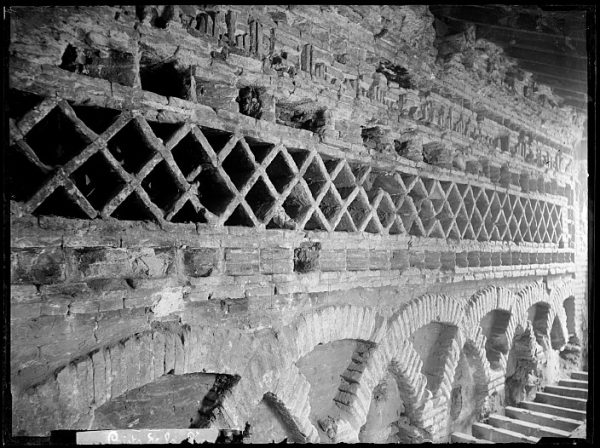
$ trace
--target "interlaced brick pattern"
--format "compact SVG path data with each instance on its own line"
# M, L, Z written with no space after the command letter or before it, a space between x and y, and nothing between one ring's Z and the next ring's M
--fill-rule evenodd
M356 232L362 231L378 234L408 234L417 236L487 241L558 243L562 240L562 210L560 205L505 191L395 171L384 171L362 163L329 157L317 152L266 143L250 137L189 123L172 124L148 121L133 112L71 106L67 101L51 98L42 101L10 124L13 181L11 186L13 199L24 203L22 212L86 218L107 217L132 220L151 219L161 222L202 222L216 225Z

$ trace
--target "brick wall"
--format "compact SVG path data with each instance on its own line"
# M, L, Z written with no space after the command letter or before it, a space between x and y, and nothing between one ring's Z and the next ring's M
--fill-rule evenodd
M250 440L341 441L376 440L444 441L452 427L450 410L459 359L467 351L478 393L472 419L487 395L503 390L507 352L491 367L481 318L496 309L509 313L500 333L509 347L516 327L526 323L528 309L538 302L548 303L561 331L571 318L581 329L585 264L579 258L581 220L573 203L573 150L582 119L566 108L553 108L519 84L510 94L497 82L488 84L479 64L463 64L463 55L486 58L472 47L453 54L443 41L436 43L431 13L424 6L177 6L16 8L11 23L9 190L11 217L11 379L14 434L39 435L58 429L89 427L96 409L147 400L159 407L167 401L150 391L169 375L209 373L240 379L217 393L205 424L242 427L250 420L257 431ZM376 398L383 379L394 382L405 409L389 421L377 428L368 413L383 406ZM444 344L433 351L419 348L437 326L444 328ZM563 300L575 296L575 316L566 316ZM509 63L500 53L493 67L503 74Z

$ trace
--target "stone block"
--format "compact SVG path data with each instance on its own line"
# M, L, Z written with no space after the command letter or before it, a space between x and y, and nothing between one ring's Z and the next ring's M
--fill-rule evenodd
M283 274L293 272L293 253L291 248L264 248L260 250L260 270L262 274Z
M323 272L338 271L342 271L346 270L346 251L342 249L337 250L321 250L319 258L319 269Z
M62 248L51 247L49 248L38 248L14 249L11 253L11 283L19 284L22 283L47 284L64 281L66 278L66 258Z
M367 270L369 267L369 251L366 249L348 249L346 253L346 262L348 271L356 271Z
M186 248L183 252L184 273L191 277L206 277L212 275L214 271L218 269L218 250L215 248Z
M260 260L259 249L255 248L225 248L225 272L229 275L245 275L258 274L260 271Z
M369 270L385 270L389 269L390 262L389 261L389 255L388 251L384 250L369 250Z

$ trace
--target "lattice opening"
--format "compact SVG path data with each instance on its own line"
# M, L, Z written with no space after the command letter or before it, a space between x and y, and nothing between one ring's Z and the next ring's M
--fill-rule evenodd
M141 184L153 203L155 204L164 211L167 211L169 207L173 204L182 191L174 180L173 176L168 165L164 160L155 167L149 175L145 177Z
M218 130L207 128L202 127L201 129L202 133L208 142L215 153L218 154L223 148L230 140L232 136L230 133Z
M34 151L43 163L50 166L62 165L81 152L90 142L88 138L83 135L69 119L62 114L58 108L55 108L32 128L25 138L26 142Z
M257 163L262 163L263 161L272 150L274 146L273 144L262 142L258 140L251 137L246 137L244 138Z
M347 199L354 190L356 185L356 180L353 175L347 164L344 164L344 166L333 180L333 183L343 200Z
M316 156L311 162L307 170L303 176L314 198L316 198L321 191L326 182L326 178L321 169L318 162Z
M335 229L335 231L339 231L352 232L356 231L356 228L349 215L348 212L344 212L340 220Z
M420 204L419 211L418 215L422 223L427 232L431 227L435 221L435 211L432 202L428 199L423 199Z
M125 171L134 174L138 173L145 164L153 157L156 152L153 148L148 145L142 132L134 122L130 121L127 125L120 130L114 137L109 140L107 146L110 152L121 165Z
M89 219L89 217L81 208L70 196L62 186L59 187L38 206L33 213L34 215L41 216L59 216L68 218L83 219Z
M304 227L307 230L327 230L327 228L324 222L323 222L321 218L316 211L314 211Z
M298 182L292 190L283 203L283 207L288 216L298 223L305 217L308 210L310 209L312 201L303 187Z
M114 170L103 155L98 152L92 156L78 169L70 176L78 188L90 203L96 210L101 210L125 185L125 181Z
M294 180L294 175L289 166L284 156L279 152L268 166L266 170L269 179L278 192L282 193L287 186Z
M464 206L463 207L462 204L456 213L455 223L456 222L458 229L461 235L464 235L464 233L469 223L469 217L466 210Z
M227 226L240 226L253 227L254 225L253 221L248 215L248 214L240 203L233 212L225 222L224 225Z
M378 206L376 211L380 222L383 227L387 229L392 223L396 217L396 213L394 205L391 200L388 196L384 195Z
M5 173L7 177L7 191L11 200L23 202L29 199L39 190L47 176L47 174L35 164L30 161L15 145L9 147L6 156L7 169Z
M210 158L203 148L196 140L190 132L182 139L175 146L172 150L173 157L178 167L189 182L193 182L198 175L200 170L204 169L203 166L212 166Z
M380 233L380 229L377 225L376 221L374 217L372 217L369 221L367 225L364 230L366 232L375 234Z
M446 236L453 226L454 222L454 214L451 209L448 203L444 203L442 208L436 216Z
M33 109L42 101L42 97L34 94L13 89L9 89L7 97L7 102L8 106L7 108L8 116L18 122L22 118L24 117L26 113Z
M133 221L142 220L142 221L147 220L152 221L157 218L149 211L147 206L139 196L137 192L133 192L112 212L111 217L121 220L129 220Z
M71 106L75 112L78 118L84 122L86 126L96 133L100 134L107 130L111 124L113 124L120 114L120 111L112 109L96 107L78 106L71 104Z
M309 152L304 150L293 148L287 148L290 155L294 161L299 171L309 156L310 154Z
M403 225L401 220L397 215L394 219L392 224L389 229L389 234L391 235L402 234L406 233Z
M340 212L341 206L336 198L332 192L330 187L319 205L319 207L329 222L331 223L332 219Z
M209 211L218 216L222 214L233 199L234 195L229 189L215 167L211 165L204 165L204 168L196 179L199 183L199 187L198 192L201 202Z
M370 211L370 208L368 202L360 192L351 203L348 207L348 211L351 217L357 228L360 228L363 222L364 222Z
M156 137L162 140L163 144L167 142L178 129L181 128L181 124L175 123L164 123L158 122L148 121L148 124L152 130Z
M255 171L254 165L249 158L245 150L240 142L238 142L227 156L222 164L222 167L238 190L241 190L242 188L247 182Z
M261 221L263 221L269 211L272 207L275 201L265 183L260 176L247 194L245 198L257 218Z
M428 192L422 182L421 179L417 179L410 190L408 194L413 200L416 205L420 201L428 196Z

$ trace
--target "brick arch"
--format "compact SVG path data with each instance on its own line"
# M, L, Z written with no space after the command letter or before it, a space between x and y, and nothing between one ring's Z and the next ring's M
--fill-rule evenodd
M510 347L516 324L514 307L515 307L516 296L509 289L496 286L489 286L480 290L470 298L464 308L464 315L461 325L465 333L466 340L470 341L479 349L483 346L483 352L486 358L486 364L487 368L486 375L491 379L492 373L485 348L487 341L487 337L482 333L481 321L484 316L493 311L497 310L511 313L504 333L509 347ZM499 364L500 362L500 371L504 371L506 367L507 357L505 353L500 353Z
M58 427L66 429L86 429L93 419L94 410L107 402L111 399L152 382L171 371L175 374L202 372L202 368L195 370L190 366L190 358L187 354L186 343L190 338L190 329L186 327L174 331L166 329L155 329L133 335L114 344L103 347L73 361L59 369L43 383L33 386L21 394L20 400L33 399L38 403L33 408L39 415L31 415L31 407L26 417L32 425L40 425L40 431L54 429ZM19 404L17 399L16 412L19 416ZM55 412L58 403L61 413ZM12 424L18 427L21 423L17 421ZM45 409L53 409L49 414Z
M543 303L547 304L549 308L548 321L546 324L546 329L549 337L554 322L554 318L558 318L560 335L565 341L568 340L568 334L566 322L566 314L561 300L562 294L570 292L569 286L562 282L558 287L554 287L549 294L543 282L537 282L523 288L517 295L518 297L516 305L517 313L515 313L516 321L516 325L520 325L525 329L528 316L528 311L532 306Z
M268 349L259 353L250 361L241 375L241 379L232 392L224 401L222 406L223 414L228 416L228 422L233 427L243 427L247 418L265 394L270 393L276 396L280 404L286 411L307 442L319 442L319 436L316 429L309 419L310 410L309 395L310 385L294 363L310 352L318 345L345 339L361 340L375 343L380 340L385 331L385 321L377 318L377 313L372 308L347 305L345 306L331 306L307 312L299 316L291 323L275 333ZM295 381L300 389L290 388L291 381ZM303 390L302 394L298 395L298 390Z
M581 308L577 306L577 301L575 298L572 279L565 279L558 284L553 286L550 292L550 303L553 305L560 322L562 334L566 341L568 340L569 334L567 323L567 315L564 302L567 298L572 297L574 298L575 308L574 322L578 322L580 319L578 312ZM576 334L580 335L576 324L575 328Z

